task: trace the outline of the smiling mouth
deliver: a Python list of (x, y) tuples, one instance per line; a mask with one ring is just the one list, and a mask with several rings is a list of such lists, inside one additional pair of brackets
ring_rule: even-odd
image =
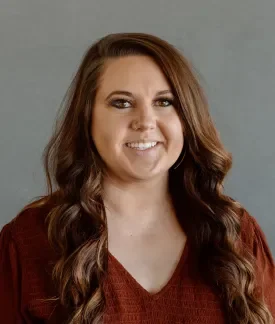
[(154, 141), (150, 142), (136, 142), (126, 143), (126, 146), (132, 149), (141, 150), (146, 150), (154, 147), (160, 142)]

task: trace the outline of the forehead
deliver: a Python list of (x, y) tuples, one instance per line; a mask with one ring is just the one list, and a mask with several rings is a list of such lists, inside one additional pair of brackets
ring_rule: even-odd
[(99, 86), (98, 92), (105, 93), (115, 90), (122, 90), (132, 92), (142, 92), (149, 95), (152, 92), (171, 89), (168, 82), (160, 67), (155, 62), (153, 59), (147, 56), (127, 56), (119, 58), (109, 59), (105, 62)]

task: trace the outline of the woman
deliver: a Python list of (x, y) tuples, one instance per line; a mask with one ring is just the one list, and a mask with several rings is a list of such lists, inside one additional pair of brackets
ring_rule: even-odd
[(187, 323), (209, 323), (270, 324), (275, 313), (275, 267), (266, 239), (255, 219), (237, 202), (223, 194), (223, 181), (231, 166), (231, 156), (223, 147), (209, 114), (205, 97), (188, 62), (171, 44), (151, 35), (132, 33), (109, 35), (95, 43), (86, 54), (73, 82), (64, 113), (45, 152), (45, 165), (49, 191), (46, 196), (25, 207), (15, 219), (4, 227), (1, 234), (1, 323), (128, 323)]

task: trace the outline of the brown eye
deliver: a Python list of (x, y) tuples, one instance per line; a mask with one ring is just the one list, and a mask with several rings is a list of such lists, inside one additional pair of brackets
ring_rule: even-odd
[(131, 107), (131, 102), (129, 100), (121, 99), (114, 99), (116, 100), (112, 100), (110, 104), (114, 107), (119, 109), (123, 109)]
[(157, 106), (164, 107), (168, 107), (172, 105), (173, 105), (173, 100), (171, 99), (165, 98), (161, 98), (163, 99), (157, 99), (155, 102)]

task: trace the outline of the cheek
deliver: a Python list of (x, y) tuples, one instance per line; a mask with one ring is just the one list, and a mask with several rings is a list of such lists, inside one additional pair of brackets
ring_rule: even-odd
[(177, 115), (172, 115), (167, 121), (166, 119), (167, 131), (170, 142), (171, 140), (174, 146), (181, 150), (183, 146), (184, 138), (184, 134), (183, 136), (184, 130), (184, 129), (181, 121)]
[(122, 125), (120, 121), (114, 118), (110, 118), (110, 116), (106, 116), (103, 119), (102, 116), (95, 116), (92, 126), (92, 137), (97, 148), (99, 153), (104, 156), (108, 155), (112, 155), (123, 141), (124, 137), (124, 132), (125, 126)]
[(92, 137), (96, 147), (100, 155), (106, 155), (111, 150), (114, 145), (113, 141), (113, 136), (111, 136), (111, 132), (110, 128), (104, 127), (104, 125), (99, 125), (101, 126), (95, 126), (95, 127), (92, 133)]
[(114, 146), (112, 142), (112, 139), (104, 127), (100, 126), (95, 126), (92, 132), (92, 136), (94, 144), (97, 150), (97, 151), (104, 163), (108, 165), (110, 161), (114, 155)]
[(110, 132), (111, 131), (112, 123), (110, 119), (106, 113), (104, 107), (99, 106), (95, 108), (93, 113), (92, 130), (92, 137), (94, 141), (96, 144), (100, 144), (106, 141), (107, 140), (108, 142), (108, 132)]
[(107, 147), (106, 146), (109, 142), (108, 137), (108, 133), (106, 130), (110, 128), (106, 125), (106, 119), (104, 120), (101, 115), (94, 114), (92, 124), (92, 129), (91, 133), (92, 139), (96, 147), (99, 154), (104, 161), (105, 159), (106, 152)]

